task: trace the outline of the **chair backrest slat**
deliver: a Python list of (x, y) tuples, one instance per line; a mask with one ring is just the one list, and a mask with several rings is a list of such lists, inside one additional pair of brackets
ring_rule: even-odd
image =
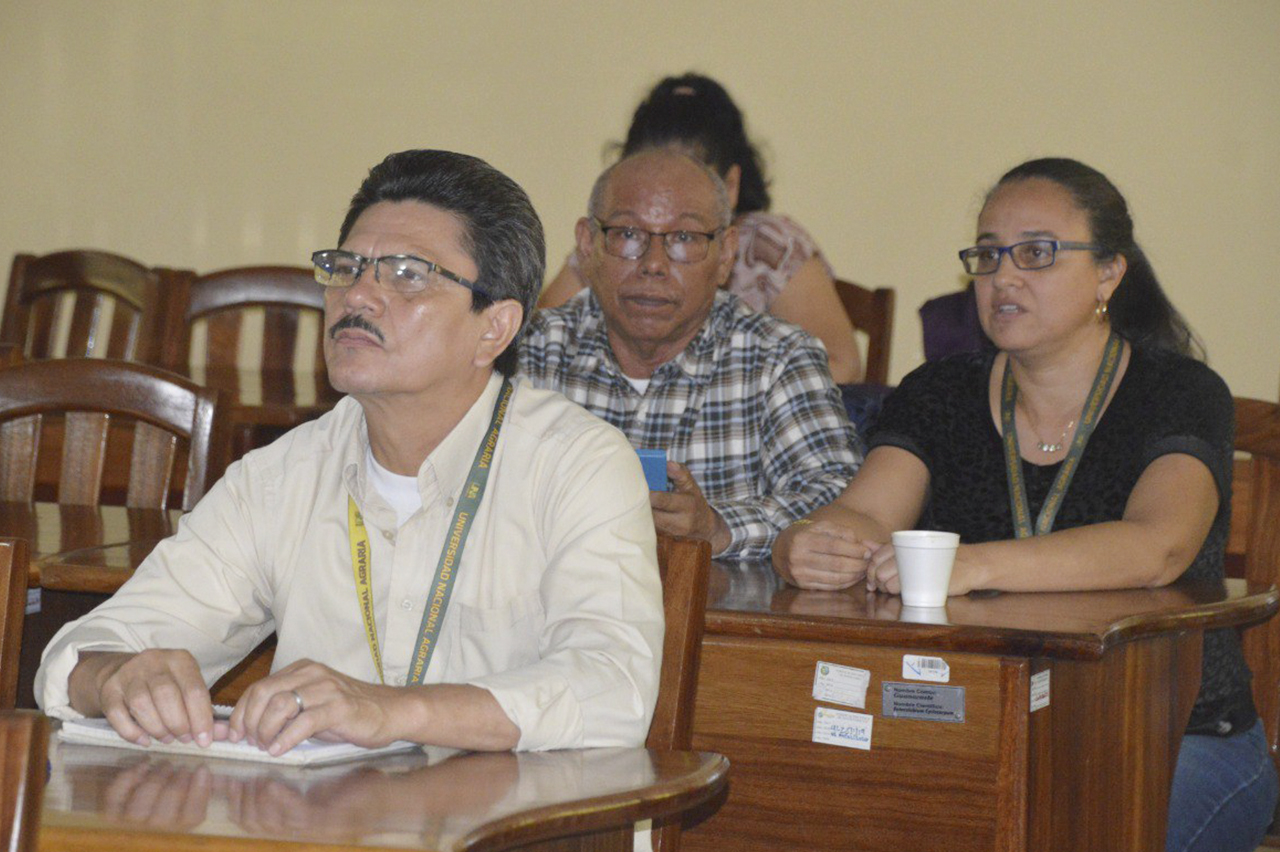
[(128, 491), (125, 505), (132, 508), (145, 508), (165, 505), (169, 493), (177, 459), (177, 435), (148, 423), (140, 422), (135, 424)]
[(98, 505), (106, 457), (107, 441), (110, 418), (108, 414), (97, 412), (66, 411), (58, 496), (59, 502), (76, 505)]
[(868, 337), (864, 374), (864, 382), (879, 384), (887, 384), (894, 315), (895, 291), (891, 288), (879, 288), (872, 290), (849, 281), (836, 279), (836, 289), (851, 323)]
[(0, 498), (6, 502), (29, 502), (33, 499), (36, 473), (36, 462), (39, 452), (41, 428), (41, 415), (33, 415), (0, 423)]

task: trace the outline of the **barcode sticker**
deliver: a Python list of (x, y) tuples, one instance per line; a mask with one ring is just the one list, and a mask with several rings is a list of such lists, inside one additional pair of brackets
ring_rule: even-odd
[(949, 666), (943, 658), (907, 654), (903, 656), (902, 675), (903, 679), (947, 683), (950, 679), (950, 671)]

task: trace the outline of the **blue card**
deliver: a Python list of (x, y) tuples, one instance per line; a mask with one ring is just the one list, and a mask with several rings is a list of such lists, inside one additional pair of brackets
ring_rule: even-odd
[(669, 491), (666, 467), (667, 456), (665, 449), (636, 449), (649, 487), (652, 491)]

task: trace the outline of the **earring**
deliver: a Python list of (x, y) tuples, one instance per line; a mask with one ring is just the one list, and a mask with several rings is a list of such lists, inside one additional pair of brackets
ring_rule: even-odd
[(1100, 324), (1105, 324), (1107, 321), (1109, 299), (1099, 298), (1095, 310), (1095, 317)]

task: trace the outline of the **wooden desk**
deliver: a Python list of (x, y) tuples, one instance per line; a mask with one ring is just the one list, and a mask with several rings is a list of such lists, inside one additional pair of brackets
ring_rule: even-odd
[(182, 513), (178, 510), (129, 509), (122, 506), (90, 507), (49, 502), (19, 503), (0, 502), (0, 535), (25, 538), (32, 544), (28, 587), (74, 591), (110, 593), (114, 591), (160, 540), (172, 534)]
[(460, 753), (442, 760), (415, 753), (325, 768), (287, 769), (262, 764), (145, 754), (118, 749), (59, 743), (54, 736), (50, 743), (51, 775), (45, 792), (38, 847), (42, 850), (154, 850), (395, 849), (446, 850), (631, 850), (634, 822), (677, 815), (712, 799), (727, 783), (728, 762), (722, 755), (637, 749), (591, 749), (536, 753)]
[(181, 511), (143, 510), (112, 506), (91, 507), (42, 502), (30, 503), (0, 503), (0, 535), (26, 538), (31, 544), (31, 561), (28, 588), (40, 590), (41, 608), (24, 619), (17, 706), (31, 708), (35, 706), (32, 687), (41, 652), (61, 625), (87, 612), (118, 588), (160, 540), (174, 532)]
[[(713, 570), (694, 726), (693, 748), (723, 753), (735, 764), (727, 802), (715, 816), (682, 835), (685, 852), (703, 850), (1038, 850), (1163, 850), (1169, 787), (1179, 742), (1200, 680), (1201, 631), (1207, 628), (1258, 623), (1276, 612), (1280, 599), (1274, 588), (1249, 587), (1237, 579), (1218, 586), (1179, 584), (1164, 589), (1062, 594), (1006, 594), (988, 598), (953, 598), (940, 618), (933, 611), (903, 615), (900, 599), (864, 591), (808, 592), (784, 586), (767, 566), (717, 567)], [(905, 653), (939, 657), (950, 666), (949, 686), (964, 687), (964, 722), (886, 717), (882, 711), (884, 683), (922, 683), (903, 676)], [(869, 714), (874, 722), (868, 751), (811, 742), (815, 711), (819, 706)], [(868, 671), (865, 710), (813, 699), (815, 667), (820, 661)], [(1050, 705), (1031, 711), (1031, 677), (1050, 672)]]

